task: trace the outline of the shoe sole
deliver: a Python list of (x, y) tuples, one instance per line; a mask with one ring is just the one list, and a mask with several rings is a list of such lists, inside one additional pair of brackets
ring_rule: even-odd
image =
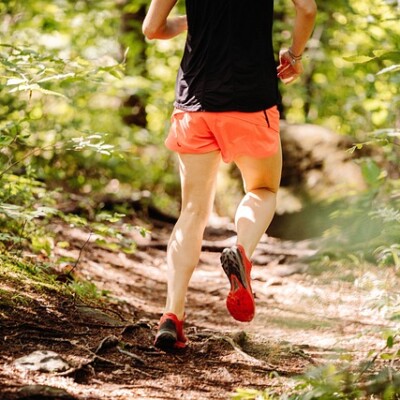
[(176, 335), (169, 331), (165, 331), (163, 332), (159, 332), (155, 340), (154, 346), (162, 350), (173, 350), (177, 341)]
[(229, 279), (231, 287), (226, 302), (227, 309), (234, 319), (243, 322), (248, 322), (253, 319), (255, 311), (255, 306), (250, 284), (246, 278), (246, 272), (239, 249), (228, 248), (223, 250), (221, 257), (221, 263), (225, 273)]

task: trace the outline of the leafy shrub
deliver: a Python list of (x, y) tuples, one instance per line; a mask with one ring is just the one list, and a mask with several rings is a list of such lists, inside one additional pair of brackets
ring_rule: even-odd
[(326, 364), (318, 367), (314, 367), (302, 375), (295, 378), (296, 384), (294, 389), (290, 389), (287, 393), (279, 395), (269, 391), (262, 391), (251, 389), (239, 389), (230, 397), (235, 400), (327, 400), (338, 399), (342, 400), (376, 398), (387, 400), (394, 400), (400, 398), (400, 375), (395, 366), (400, 360), (398, 333), (389, 333), (387, 337), (384, 349), (375, 353), (371, 352), (370, 357), (355, 368), (350, 364), (346, 365)]

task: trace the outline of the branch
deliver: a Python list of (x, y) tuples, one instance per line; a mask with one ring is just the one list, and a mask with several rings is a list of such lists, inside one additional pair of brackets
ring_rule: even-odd
[(28, 158), (32, 155), (34, 155), (36, 152), (46, 150), (44, 149), (50, 148), (52, 147), (57, 148), (57, 145), (55, 144), (51, 144), (53, 145), (48, 145), (38, 148), (36, 148), (32, 150), (25, 155), (20, 159), (16, 161), (15, 161), (7, 167), (2, 171), (0, 173), (0, 179), (1, 179), (3, 175), (15, 166), (17, 165)]

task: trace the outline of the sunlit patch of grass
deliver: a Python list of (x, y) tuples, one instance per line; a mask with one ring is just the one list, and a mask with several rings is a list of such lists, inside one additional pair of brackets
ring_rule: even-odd
[(276, 396), (270, 393), (269, 392), (268, 390), (262, 391), (256, 389), (246, 388), (237, 388), (230, 398), (232, 400), (276, 400), (280, 399)]
[(20, 306), (26, 306), (30, 304), (31, 303), (31, 299), (20, 292), (17, 292), (11, 289), (8, 289), (0, 288), (0, 307), (3, 308), (13, 307)]
[(49, 290), (60, 290), (55, 280), (55, 276), (48, 272), (48, 268), (39, 264), (36, 264), (30, 261), (14, 255), (6, 255), (8, 254), (0, 256), (0, 275), (4, 281), (13, 282), (13, 287), (24, 289), (31, 288), (36, 288), (38, 289), (42, 287)]
[(36, 263), (31, 260), (14, 255), (4, 254), (0, 256), (0, 280), (7, 285), (0, 293), (0, 298), (6, 302), (11, 304), (12, 300), (10, 296), (11, 291), (18, 304), (24, 301), (29, 301), (29, 297), (24, 294), (30, 291), (40, 294), (56, 294), (68, 297), (73, 297), (77, 296), (83, 300), (98, 300), (108, 295), (107, 291), (99, 290), (94, 283), (70, 277), (64, 280), (57, 280), (58, 276), (49, 264)]
[(98, 289), (94, 283), (86, 281), (80, 281), (78, 282), (71, 282), (67, 285), (71, 290), (79, 296), (85, 298), (93, 300), (98, 300), (108, 296), (110, 291)]

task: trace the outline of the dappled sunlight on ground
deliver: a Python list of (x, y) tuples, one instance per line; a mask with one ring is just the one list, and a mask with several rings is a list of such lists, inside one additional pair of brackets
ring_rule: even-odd
[[(165, 252), (171, 226), (167, 225), (144, 238), (132, 234), (137, 241), (137, 249), (132, 255), (101, 248), (91, 239), (82, 251), (82, 246), (88, 239), (87, 232), (60, 226), (58, 240), (70, 243), (69, 248), (55, 249), (57, 256), (80, 258), (74, 269), (76, 275), (93, 283), (101, 290), (107, 291), (108, 301), (84, 303), (49, 292), (36, 290), (33, 286), (25, 289), (24, 300), (0, 313), (5, 337), (1, 350), (0, 380), (7, 383), (7, 398), (0, 394), (0, 399), (17, 399), (22, 387), (29, 385), (48, 385), (62, 389), (80, 399), (225, 399), (236, 387), (271, 388), (278, 391), (286, 390), (293, 385), (291, 377), (324, 362), (339, 362), (344, 354), (356, 362), (361, 360), (371, 350), (383, 348), (382, 328), (389, 325), (383, 314), (378, 312), (371, 302), (371, 291), (359, 274), (357, 286), (349, 279), (343, 279), (343, 271), (322, 270), (317, 273), (309, 268), (303, 257), (314, 254), (315, 250), (306, 242), (285, 242), (265, 237), (254, 256), (253, 287), (256, 297), (257, 311), (253, 322), (244, 324), (232, 319), (224, 306), (229, 284), (219, 262), (220, 250), (234, 242), (233, 232), (220, 226), (210, 227), (207, 231), (199, 265), (194, 273), (188, 295), (186, 329), (191, 344), (187, 350), (178, 354), (167, 354), (153, 348), (154, 333), (165, 302), (166, 280)], [(16, 368), (13, 360), (38, 349), (57, 351), (70, 364), (71, 370), (64, 373), (27, 372)], [(1, 291), (22, 294), (11, 279), (1, 283)], [(388, 283), (390, 277), (377, 270), (374, 280)]]

